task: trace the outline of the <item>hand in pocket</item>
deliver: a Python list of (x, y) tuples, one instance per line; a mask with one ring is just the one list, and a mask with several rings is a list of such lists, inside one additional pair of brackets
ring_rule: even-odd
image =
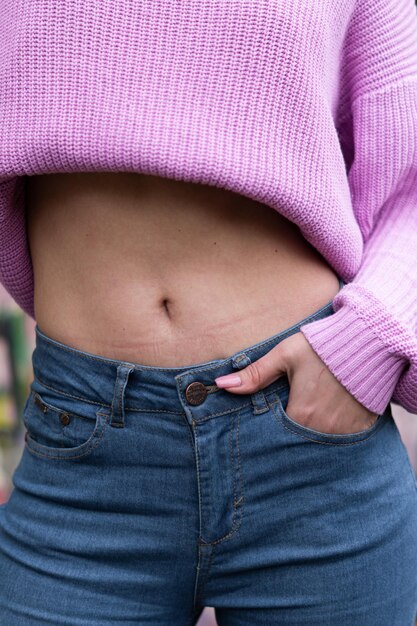
[[(282, 341), (261, 358), (235, 373), (215, 379), (217, 385), (232, 393), (243, 394), (253, 393), (266, 387), (283, 375), (287, 376), (290, 385), (290, 389), (286, 412), (290, 418), (301, 425), (323, 433), (336, 434), (349, 434), (369, 429), (376, 421), (379, 415), (370, 411), (357, 400), (337, 379), (313, 349), (302, 333), (297, 332)], [(230, 386), (228, 379), (237, 381), (238, 376), (242, 384)]]

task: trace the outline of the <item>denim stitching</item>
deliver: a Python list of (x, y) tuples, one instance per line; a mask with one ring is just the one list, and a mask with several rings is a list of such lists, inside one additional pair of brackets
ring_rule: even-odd
[[(199, 418), (196, 420), (198, 423), (202, 423), (206, 421), (215, 417), (223, 416), (227, 415), (232, 412), (238, 412), (242, 410), (247, 407), (252, 406), (252, 401), (249, 401), (222, 412), (212, 413), (204, 417)], [(276, 396), (276, 391), (271, 391), (265, 394), (266, 398), (268, 398), (271, 396)], [(253, 395), (251, 394), (243, 394), (246, 395)], [(181, 387), (181, 380), (180, 382), (180, 389)], [(269, 403), (269, 407), (270, 405), (273, 403)]]
[(403, 441), (400, 433), (398, 429), (398, 427), (395, 428), (397, 438), (398, 438), (402, 447), (406, 457), (406, 461), (408, 468), (409, 472), (411, 476), (414, 487), (414, 492), (417, 499), (417, 478), (416, 473), (411, 463), (411, 461), (406, 447)]
[[(64, 392), (43, 382), (38, 376), (35, 376), (34, 379), (46, 388), (51, 390), (62, 396), (71, 398), (83, 401), (87, 403), (94, 404), (101, 407), (111, 408), (111, 404), (107, 404), (103, 402), (99, 402), (95, 401), (89, 399)], [(183, 411), (171, 411), (163, 409), (145, 409), (137, 407), (125, 407), (125, 411), (133, 411), (147, 413), (147, 412), (152, 413), (166, 413), (178, 415), (183, 415)]]
[[(122, 411), (122, 399), (124, 391), (128, 381), (129, 376), (132, 371), (130, 367), (127, 372), (127, 376), (125, 376), (125, 380), (124, 380), (123, 384), (119, 385), (120, 386), (119, 399), (119, 415), (121, 415)], [(124, 425), (124, 419), (123, 421), (123, 427)]]
[(200, 538), (202, 538), (201, 532), (202, 528), (201, 519), (202, 504), (201, 500), (200, 477), (200, 466), (198, 436), (196, 428), (197, 423), (193, 418), (192, 422), (192, 426), (194, 434), (195, 450), (196, 467), (197, 473), (197, 479), (199, 503), (200, 526), (199, 531)]
[[(213, 541), (205, 541), (200, 533), (201, 543), (199, 540), (199, 545), (210, 546), (214, 545), (217, 543), (219, 543), (228, 537), (236, 530), (235, 525), (236, 511), (236, 507), (233, 507), (232, 524), (231, 528), (227, 534)], [(233, 493), (235, 496), (235, 480), (233, 477)], [(233, 459), (232, 452), (232, 444), (230, 443), (230, 447), (232, 459)], [(231, 442), (231, 434), (228, 441)], [(235, 503), (236, 499), (234, 496), (233, 500)], [(196, 424), (195, 420), (193, 420), (193, 424)], [(230, 432), (231, 433), (233, 429), (231, 427)], [(232, 424), (233, 422), (233, 415), (232, 417)], [(207, 573), (205, 579), (207, 578)]]
[[(285, 423), (283, 415), (281, 413), (279, 406), (279, 402), (270, 403), (273, 410), (273, 413), (276, 418), (279, 419), (284, 428), (290, 432), (312, 442), (319, 444), (325, 445), (340, 446), (351, 446), (361, 444), (369, 439), (378, 432), (383, 426), (385, 422), (381, 419), (379, 426), (372, 432), (364, 438), (350, 443), (343, 443), (335, 441), (319, 441), (309, 436), (299, 432), (295, 429), (293, 430), (290, 426)], [(278, 415), (275, 409), (275, 407), (278, 407)], [(323, 433), (323, 437), (327, 435)]]
[[(196, 595), (194, 601), (194, 608), (198, 602), (200, 605), (203, 595), (203, 590), (209, 578), (209, 574), (211, 574), (211, 568), (213, 556), (215, 550), (212, 548), (209, 555), (209, 558), (204, 577), (200, 579)], [(212, 545), (210, 544), (204, 544), (207, 545)]]
[(227, 415), (231, 413), (240, 411), (246, 407), (250, 406), (252, 405), (251, 401), (246, 403), (238, 406), (239, 407), (234, 407), (226, 411), (212, 414), (208, 415), (204, 417), (198, 418), (197, 422), (202, 423), (213, 418), (220, 416)]
[(70, 456), (59, 456), (42, 453), (30, 447), (30, 446), (34, 440), (28, 435), (29, 439), (26, 441), (29, 451), (38, 456), (42, 458), (58, 459), (63, 460), (67, 460), (75, 458), (80, 458), (84, 456), (94, 449), (98, 445), (101, 440), (103, 436), (105, 431), (105, 427), (108, 422), (107, 418), (109, 417), (107, 414), (99, 411), (96, 415), (104, 416), (105, 420), (101, 426), (101, 432), (99, 436), (95, 437), (94, 433), (98, 431), (95, 430), (91, 436), (92, 440), (91, 443), (82, 454), (78, 455)]
[(192, 435), (192, 433), (190, 430), (190, 425), (186, 418), (185, 414), (184, 413), (180, 413), (183, 417), (187, 428), (186, 429), (188, 434), (188, 438), (190, 442), (192, 452), (194, 458), (194, 451), (195, 447)]
[(33, 398), (38, 397), (43, 404), (51, 411), (61, 414), (62, 413), (66, 413), (73, 417), (87, 421), (93, 421), (92, 419), (78, 414), (66, 409), (62, 409), (55, 406), (45, 401), (41, 395), (37, 392), (31, 389), (31, 394)]
[[(90, 399), (65, 392), (46, 383), (37, 375), (35, 375), (34, 380), (46, 388), (57, 393), (58, 394), (65, 397), (71, 398), (102, 407), (111, 408), (111, 404), (95, 401)], [(146, 413), (150, 412), (161, 413), (165, 413), (178, 415), (182, 415), (183, 411), (171, 411), (164, 409), (145, 409), (138, 407), (129, 407), (125, 406), (125, 411), (133, 411)], [(271, 395), (282, 389), (286, 388), (287, 384), (283, 380), (282, 384), (277, 383), (273, 391), (265, 392), (267, 398)], [(225, 412), (220, 412), (211, 415), (214, 417), (220, 415), (226, 414), (231, 411), (242, 409), (250, 404), (250, 402), (233, 408)], [(179, 384), (180, 390), (184, 399), (182, 380), (180, 379)]]
[(52, 390), (60, 395), (64, 396), (83, 401), (87, 403), (94, 404), (98, 406), (105, 406), (110, 409), (111, 405), (104, 404), (104, 403), (91, 400), (62, 391), (45, 383), (42, 379), (40, 379), (38, 375), (34, 375), (34, 380), (38, 382), (43, 386), (48, 389)]
[(203, 584), (200, 588), (200, 601), (202, 598), (203, 586), (206, 585), (208, 580), (211, 575), (211, 568), (214, 554), (215, 550), (213, 547), (210, 552), (208, 565), (207, 566), (206, 573)]
[(104, 417), (104, 420), (101, 424), (101, 431), (100, 435), (96, 437), (94, 433), (98, 432), (96, 428), (91, 436), (92, 440), (91, 443), (82, 454), (78, 455), (59, 456), (51, 454), (43, 453), (30, 447), (33, 441), (28, 433), (28, 438), (26, 441), (26, 446), (29, 451), (33, 454), (41, 458), (52, 459), (67, 460), (71, 460), (77, 458), (81, 458), (86, 455), (90, 453), (100, 443), (105, 431), (105, 428), (108, 423), (109, 413), (102, 411), (98, 411), (96, 415), (99, 416)]
[[(203, 540), (203, 545), (215, 545), (221, 542), (230, 537), (240, 528), (242, 520), (242, 511), (243, 507), (241, 508), (241, 512), (239, 517), (238, 522), (236, 522), (237, 514), (237, 506), (234, 506), (233, 514), (232, 519), (232, 525), (228, 533), (217, 539), (210, 542), (206, 542)], [(236, 498), (234, 496), (234, 503), (236, 502)], [(238, 429), (239, 427), (239, 419), (238, 421)], [(243, 497), (239, 501), (243, 501)], [(235, 484), (235, 478), (234, 481)], [(235, 495), (235, 490), (234, 493)]]
[[(189, 436), (190, 436), (194, 459), (196, 464), (197, 486), (198, 497), (199, 505), (199, 538), (201, 538), (201, 492), (200, 488), (199, 465), (199, 451), (198, 447), (197, 434), (195, 430), (196, 423), (193, 419), (191, 425), (194, 432), (194, 439), (188, 428)], [(199, 540), (197, 541), (198, 551), (198, 559), (197, 572), (195, 581), (194, 586), (193, 609), (195, 611), (198, 595), (199, 578), (200, 554)], [(186, 424), (190, 425), (189, 424), (188, 419)]]
[[(230, 458), (231, 466), (233, 473), (233, 488), (232, 486), (233, 494), (233, 503), (236, 502), (236, 480), (234, 463), (233, 446), (234, 424), (235, 420), (235, 416), (232, 414), (230, 417), (231, 422), (230, 426), (229, 435), (229, 440)], [(233, 528), (236, 512), (236, 508), (233, 504), (232, 526)]]
[[(120, 392), (119, 390), (118, 407), (118, 415), (121, 416), (122, 404), (122, 397), (124, 390), (124, 385), (120, 385), (119, 383)], [(121, 426), (120, 422), (116, 424), (119, 426)], [(125, 426), (124, 421), (123, 419), (123, 427)]]
[[(107, 409), (111, 409), (111, 404), (106, 404), (108, 403), (94, 401), (81, 396), (76, 396), (58, 389), (47, 384), (36, 375), (34, 379), (46, 388), (64, 397), (71, 398), (102, 407), (106, 407)], [(184, 415), (184, 411), (172, 411), (164, 409), (145, 409), (138, 407), (129, 407), (125, 406), (125, 411), (131, 411), (145, 413), (163, 413), (177, 415)], [(247, 402), (223, 412), (213, 413), (206, 417), (199, 420), (201, 422), (216, 416), (225, 415), (233, 411), (238, 411), (250, 405), (252, 402)], [(275, 394), (280, 390), (288, 385), (284, 382), (273, 389), (275, 391), (265, 392), (266, 398)], [(180, 391), (184, 398), (182, 383), (181, 379), (179, 382)]]
[(242, 474), (241, 460), (240, 451), (239, 441), (240, 419), (240, 410), (238, 416), (238, 422), (237, 437), (236, 442), (237, 440), (238, 460), (238, 470), (240, 490), (241, 496), (238, 502), (234, 502), (236, 507), (241, 504), (240, 509), (241, 519), (243, 516), (244, 490), (244, 486)]
[[(184, 411), (173, 411), (162, 409), (145, 409), (137, 407), (128, 407), (124, 407), (125, 412), (128, 411), (146, 413), (165, 413), (175, 415), (180, 415), (184, 416), (185, 415)], [(103, 406), (108, 406), (109, 409), (111, 405), (105, 405)]]

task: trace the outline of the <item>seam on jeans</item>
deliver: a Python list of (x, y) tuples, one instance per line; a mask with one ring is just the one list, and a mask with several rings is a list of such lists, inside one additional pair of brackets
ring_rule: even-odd
[[(237, 456), (236, 471), (233, 475), (233, 498), (234, 516), (236, 515), (236, 511), (240, 503), (244, 501), (241, 475), (240, 456), (239, 440), (240, 418), (240, 412), (239, 410), (237, 417), (236, 442)], [(236, 489), (236, 472), (237, 474), (240, 488), (241, 496), (237, 500)], [(233, 467), (235, 466), (233, 452), (233, 448), (231, 443), (231, 458), (233, 463)], [(242, 511), (243, 506), (240, 510)]]
[(92, 404), (99, 406), (104, 406), (110, 408), (111, 406), (104, 403), (88, 399), (80, 396), (76, 396), (58, 389), (44, 382), (38, 375), (34, 375), (34, 380), (38, 382), (43, 386), (48, 389), (54, 391), (60, 395), (83, 401), (87, 403)]
[(243, 475), (241, 463), (241, 459), (239, 441), (240, 419), (240, 411), (238, 414), (237, 444), (238, 456), (238, 465), (239, 479), (240, 491), (241, 495), (238, 502), (235, 504), (236, 508), (239, 504), (240, 508), (240, 516), (242, 521), (244, 507), (243, 505), (245, 501), (244, 494), (244, 482), (242, 476)]
[(194, 433), (195, 456), (196, 460), (197, 480), (198, 489), (199, 509), (199, 538), (202, 538), (201, 532), (202, 530), (202, 509), (201, 492), (200, 469), (200, 465), (199, 446), (197, 429), (195, 428), (197, 424), (194, 419), (192, 422), (192, 426)]
[(232, 414), (230, 417), (231, 421), (229, 433), (229, 445), (230, 461), (233, 474), (233, 485), (232, 489), (233, 493), (233, 499), (232, 504), (233, 508), (232, 521), (232, 527), (234, 526), (234, 522), (236, 514), (236, 507), (233, 505), (236, 501), (236, 477), (234, 461), (233, 448), (233, 440), (235, 424), (235, 416)]
[[(197, 494), (199, 502), (199, 513), (201, 510), (201, 504), (199, 478), (198, 446), (194, 441), (192, 431), (192, 427), (188, 421), (185, 413), (182, 413), (185, 422), (189, 440), (190, 442), (192, 458), (194, 459), (196, 473), (197, 483)], [(197, 601), (197, 592), (199, 581), (200, 553), (200, 548), (197, 541), (198, 560), (196, 577), (194, 583), (193, 613), (194, 616), (197, 607), (196, 605)], [(201, 522), (198, 532), (200, 537), (201, 527)], [(193, 617), (193, 624), (196, 624), (196, 619), (195, 621)]]
[[(90, 399), (65, 392), (46, 383), (37, 375), (33, 379), (46, 388), (64, 397), (72, 398), (78, 400), (101, 407), (111, 408), (111, 404), (95, 401)], [(145, 413), (163, 413), (175, 415), (183, 415), (183, 411), (172, 411), (164, 409), (145, 409), (137, 407), (130, 407), (124, 406), (125, 411), (131, 411)], [(217, 413), (213, 413), (206, 417), (199, 420), (201, 422), (216, 416), (225, 415), (233, 411), (238, 411), (252, 404), (251, 401), (239, 405), (238, 407), (234, 407), (226, 411), (221, 411)], [(281, 386), (274, 387), (274, 391), (266, 392), (266, 398), (270, 395), (274, 394), (282, 388), (287, 386), (286, 382), (283, 382)], [(183, 395), (183, 387), (181, 379), (179, 382), (180, 390)]]
[[(279, 418), (284, 428), (293, 434), (297, 435), (305, 439), (321, 445), (342, 446), (349, 446), (358, 445), (368, 440), (377, 433), (384, 426), (381, 419), (381, 425), (367, 436), (364, 438), (353, 442), (347, 443), (343, 443), (334, 441), (319, 441), (310, 437), (306, 434), (298, 432), (295, 428), (293, 429), (285, 423), (284, 419), (279, 410), (279, 411), (277, 416), (276, 410), (272, 410), (275, 417)], [(271, 408), (276, 406), (279, 408), (279, 402), (271, 402)], [(323, 433), (323, 437), (327, 435)]]
[[(119, 415), (120, 417), (122, 413), (122, 409), (123, 397), (128, 380), (130, 375), (132, 371), (132, 368), (127, 368), (129, 369), (125, 372), (126, 376), (124, 376), (124, 380), (119, 382), (119, 375), (119, 369), (118, 367), (116, 381), (117, 383), (118, 381), (119, 383), (119, 400), (118, 405)], [(124, 419), (123, 420), (123, 427), (125, 426)], [(120, 426), (120, 422), (118, 425)]]
[(186, 417), (185, 413), (182, 413), (188, 434), (188, 438), (190, 442), (191, 449), (193, 458), (195, 459), (195, 445), (193, 440), (192, 433), (190, 429), (190, 425)]
[(406, 447), (403, 441), (400, 433), (398, 429), (398, 427), (396, 427), (396, 434), (403, 449), (403, 451), (406, 457), (406, 461), (410, 475), (411, 475), (412, 482), (414, 487), (414, 492), (417, 500), (417, 478), (416, 473), (411, 463), (411, 461)]
[(59, 408), (45, 401), (40, 393), (31, 389), (30, 393), (37, 407), (38, 406), (34, 399), (37, 398), (41, 401), (41, 403), (47, 407), (48, 411), (54, 412), (60, 414), (64, 413), (69, 415), (77, 419), (82, 420), (86, 422), (90, 422), (95, 420), (90, 417), (83, 416), (70, 410)]
[[(206, 585), (209, 578), (209, 573), (211, 576), (211, 568), (213, 556), (215, 550), (213, 547), (210, 551), (209, 558), (204, 577), (200, 580), (198, 588), (198, 593), (196, 594), (194, 606), (201, 603), (203, 595), (203, 590), (205, 585)], [(211, 545), (210, 543), (205, 545)]]
[[(46, 388), (57, 393), (63, 397), (67, 397), (86, 402), (87, 403), (96, 405), (101, 407), (105, 407), (111, 410), (111, 404), (96, 401), (79, 396), (76, 396), (58, 389), (47, 384), (41, 379), (37, 375), (33, 378)], [(146, 413), (164, 413), (176, 415), (183, 415), (183, 411), (171, 411), (163, 409), (147, 409), (132, 407), (125, 407), (125, 411), (132, 411)]]
[[(164, 413), (172, 415), (184, 415), (184, 411), (171, 411), (163, 409), (145, 409), (137, 407), (128, 407), (124, 407), (125, 412), (130, 411), (138, 413), (154, 413), (158, 414), (160, 413)], [(104, 405), (107, 406), (110, 408), (110, 405)]]
[[(207, 542), (201, 537), (203, 545), (215, 545), (219, 543), (232, 536), (239, 528), (241, 524), (242, 518), (242, 512), (243, 506), (241, 509), (239, 518), (238, 523), (236, 523), (237, 513), (237, 508), (238, 508), (235, 504), (237, 501), (235, 497), (235, 477), (234, 480), (234, 484), (233, 491), (234, 495), (233, 502), (233, 506), (232, 525), (228, 533), (213, 541)], [(239, 418), (238, 420), (238, 430), (239, 428)], [(243, 496), (239, 501), (243, 501)]]
[(199, 418), (198, 417), (197, 423), (202, 423), (216, 417), (220, 416), (227, 415), (234, 412), (238, 412), (247, 407), (252, 405), (252, 402), (247, 402), (243, 404), (242, 404), (237, 407), (234, 407), (226, 411), (211, 414), (205, 417)]
[(105, 431), (105, 427), (107, 423), (107, 419), (109, 416), (106, 412), (98, 411), (97, 415), (103, 416), (105, 418), (101, 425), (101, 432), (99, 436), (95, 437), (92, 434), (92, 442), (81, 455), (71, 455), (65, 456), (42, 453), (30, 447), (30, 441), (33, 441), (28, 432), (28, 440), (26, 440), (26, 446), (29, 451), (33, 454), (41, 458), (48, 459), (70, 460), (83, 457), (91, 452), (100, 443)]
[[(124, 390), (124, 385), (120, 384), (120, 381), (119, 384), (119, 389), (118, 408), (118, 416), (121, 416), (122, 410), (122, 398)], [(123, 427), (127, 426), (126, 425), (123, 418)], [(119, 421), (116, 425), (121, 426), (120, 422)], [(117, 423), (113, 421), (114, 425), (115, 424)]]

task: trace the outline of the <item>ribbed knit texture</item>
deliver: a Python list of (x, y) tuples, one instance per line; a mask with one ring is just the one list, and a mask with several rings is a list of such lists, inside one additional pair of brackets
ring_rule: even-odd
[(347, 283), (334, 298), (334, 315), (302, 326), (301, 331), (338, 380), (369, 410), (380, 413), (391, 400), (417, 414), (417, 18), (414, 0), (321, 0), (295, 3), (289, 0), (61, 0), (3, 0), (0, 27), (0, 280), (19, 305), (33, 318), (33, 274), (25, 227), (25, 176), (44, 173), (86, 171), (132, 171), (221, 187), (265, 203), (298, 225), (301, 232)]

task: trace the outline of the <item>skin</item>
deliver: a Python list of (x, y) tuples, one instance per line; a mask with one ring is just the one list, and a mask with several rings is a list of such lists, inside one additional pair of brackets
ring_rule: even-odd
[(309, 428), (325, 433), (342, 434), (358, 432), (371, 427), (379, 415), (371, 412), (354, 398), (339, 382), (311, 347), (303, 334), (299, 332), (286, 338), (261, 358), (239, 371), (238, 377), (242, 381), (239, 386), (227, 387), (227, 377), (216, 378), (216, 384), (232, 393), (243, 394), (252, 393), (262, 389), (273, 382), (283, 374), (287, 375), (290, 387), (286, 412), (291, 419)]
[[(26, 177), (27, 230), (35, 281), (35, 317), (40, 330), (52, 338), (78, 349), (105, 357), (160, 367), (178, 367), (226, 357), (289, 327), (329, 302), (339, 290), (338, 277), (323, 257), (306, 240), (297, 226), (268, 205), (223, 188), (131, 172), (84, 172)], [(226, 388), (231, 393), (250, 393), (262, 388), (286, 372), (291, 385), (287, 412), (294, 420), (319, 431), (339, 433), (355, 432), (367, 428), (376, 416), (358, 402), (337, 380), (301, 334), (297, 333), (285, 339), (261, 359), (239, 372), (243, 382), (239, 388)]]

